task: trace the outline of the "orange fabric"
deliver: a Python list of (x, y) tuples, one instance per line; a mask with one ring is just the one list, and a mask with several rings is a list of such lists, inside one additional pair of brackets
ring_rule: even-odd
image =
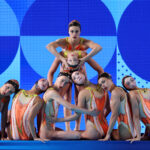
[[(125, 123), (129, 128), (129, 123), (126, 109), (126, 106), (124, 106), (125, 108), (125, 114), (120, 113), (118, 117), (118, 124), (121, 122)], [(133, 117), (132, 116), (132, 112), (131, 105), (128, 100), (128, 98), (126, 102), (128, 104), (129, 108), (129, 112), (131, 115), (131, 120)], [(125, 103), (125, 105), (126, 105), (126, 104)]]
[[(82, 44), (82, 40), (84, 39), (80, 38), (80, 42), (79, 45), (76, 46), (74, 50), (79, 50), (84, 51), (85, 49)], [(65, 49), (69, 51), (72, 51), (72, 45), (68, 42), (68, 38), (67, 36), (66, 40), (68, 43), (67, 47)]]
[[(149, 111), (150, 109), (150, 100), (147, 99), (143, 97), (144, 96), (140, 93), (142, 99), (148, 109)], [(143, 111), (146, 116), (146, 118), (141, 118), (142, 122), (146, 125), (146, 124), (150, 124), (150, 117), (148, 116), (147, 115), (144, 111), (144, 108)], [(143, 108), (143, 103), (141, 101), (142, 106)]]
[(25, 132), (25, 130), (23, 124), (23, 117), (26, 110), (28, 106), (28, 104), (21, 104), (18, 99), (15, 107), (16, 109), (15, 110), (16, 118), (16, 122), (17, 126), (20, 139), (21, 140), (29, 140), (29, 138)]
[[(102, 114), (101, 112), (102, 112), (105, 106), (105, 101), (106, 103), (107, 97), (106, 98), (105, 93), (104, 95), (101, 99), (94, 96), (94, 94), (93, 90), (92, 93), (95, 99), (96, 104), (98, 112), (99, 110), (100, 112), (98, 116), (98, 120), (105, 134), (106, 134), (108, 129), (108, 125), (106, 119)], [(94, 121), (93, 116), (87, 115), (87, 120), (89, 120), (94, 123)]]
[(120, 114), (118, 118), (118, 124), (121, 122), (123, 122), (128, 125), (128, 120), (127, 115), (123, 114)]

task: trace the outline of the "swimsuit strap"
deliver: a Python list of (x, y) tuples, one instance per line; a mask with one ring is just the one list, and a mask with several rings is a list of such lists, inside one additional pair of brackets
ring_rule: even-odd
[(63, 54), (64, 52), (64, 56), (66, 59), (68, 55), (68, 51), (64, 51)]
[(94, 95), (94, 91), (95, 91), (97, 90), (91, 87), (86, 87), (86, 90), (87, 88), (90, 92), (91, 97), (90, 101), (90, 105), (91, 107), (93, 97)]
[(39, 95), (36, 94), (28, 94), (24, 91), (26, 90), (22, 90), (22, 94), (23, 92), (24, 96), (29, 97), (34, 97)]

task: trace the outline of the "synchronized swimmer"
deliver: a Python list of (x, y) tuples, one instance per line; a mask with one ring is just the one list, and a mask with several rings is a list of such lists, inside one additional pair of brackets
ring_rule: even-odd
[[(90, 40), (80, 37), (81, 29), (80, 21), (74, 20), (70, 22), (68, 27), (69, 37), (57, 40), (48, 44), (47, 49), (56, 57), (48, 72), (47, 79), (41, 79), (36, 82), (31, 89), (32, 90), (19, 89), (19, 84), (17, 80), (13, 79), (7, 81), (0, 89), (0, 110), (2, 115), (1, 120), (1, 140), (9, 139), (10, 140), (35, 140), (44, 141), (57, 139), (60, 140), (76, 140), (83, 139), (104, 141), (109, 140), (122, 140), (137, 141), (146, 139), (150, 139), (150, 90), (146, 88), (141, 88), (137, 87), (135, 79), (130, 76), (125, 76), (122, 80), (123, 87), (119, 87), (115, 85), (110, 74), (103, 71), (103, 69), (92, 57), (102, 50), (102, 47), (98, 44)], [(93, 84), (88, 80), (85, 65), (86, 62), (97, 72), (98, 76), (97, 84)], [(54, 126), (56, 122), (66, 122), (66, 132)], [(83, 131), (80, 130), (80, 122), (82, 113), (85, 117), (85, 125), (86, 129)], [(58, 118), (59, 105), (63, 105), (64, 109), (64, 118)], [(59, 65), (61, 65), (59, 73), (56, 80), (53, 85), (53, 77)], [(72, 96), (72, 84), (74, 84), (75, 89), (74, 93), (75, 105), (71, 104)], [(144, 135), (141, 135), (141, 128), (140, 121), (142, 121), (146, 127)], [(76, 120), (74, 131), (71, 131), (70, 126), (70, 121)], [(8, 106), (10, 99), (10, 95), (13, 94), (11, 110), (8, 111)], [(111, 117), (108, 123), (106, 117), (111, 111)], [(116, 122), (118, 120), (118, 127), (115, 131), (113, 128)], [(37, 117), (37, 131), (34, 122), (34, 117)], [(62, 50), (59, 54), (55, 48), (62, 47)], [(88, 54), (87, 51), (88, 48), (92, 49)], [(112, 97), (109, 99), (108, 91)], [(44, 93), (42, 98), (38, 95)], [(71, 110), (75, 113), (72, 115)]]

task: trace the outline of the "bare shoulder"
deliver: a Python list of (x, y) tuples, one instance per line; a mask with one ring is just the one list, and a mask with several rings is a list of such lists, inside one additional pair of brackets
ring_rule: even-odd
[(55, 89), (49, 88), (45, 93), (43, 96), (44, 100), (51, 100), (55, 98), (57, 96), (59, 96), (59, 94)]
[(93, 41), (83, 38), (81, 39), (83, 39), (83, 43), (88, 43)]
[(39, 96), (36, 96), (34, 103), (43, 103), (43, 99)]
[(138, 103), (141, 98), (137, 90), (133, 90), (129, 92), (129, 99), (131, 103), (134, 103), (138, 101)]
[(82, 89), (79, 93), (80, 98), (82, 96), (83, 97), (87, 97), (91, 94), (88, 93), (90, 93), (88, 89), (84, 88), (86, 89)]
[(66, 41), (65, 38), (60, 38), (62, 39), (58, 39), (55, 41), (51, 42), (46, 46), (52, 46), (59, 47), (57, 46), (63, 47), (61, 46), (65, 45)]
[(66, 43), (66, 38), (60, 38), (62, 39), (57, 39), (55, 42), (59, 43), (57, 44), (62, 44)]
[(138, 95), (138, 91), (136, 90), (131, 90), (129, 93), (130, 96), (134, 96)]
[(117, 97), (115, 96), (119, 96), (121, 93), (122, 95), (123, 89), (119, 88), (115, 88), (112, 92), (111, 95)]

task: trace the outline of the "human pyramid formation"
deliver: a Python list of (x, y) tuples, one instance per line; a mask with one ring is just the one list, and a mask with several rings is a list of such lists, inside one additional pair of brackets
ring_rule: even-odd
[[(126, 140), (135, 141), (145, 139), (149, 139), (150, 129), (150, 90), (145, 88), (139, 88), (136, 86), (136, 82), (132, 76), (125, 76), (122, 80), (122, 84), (124, 88), (118, 87), (113, 83), (111, 75), (105, 72), (99, 64), (90, 57), (94, 56), (103, 48), (98, 44), (97, 44), (92, 41), (80, 37), (81, 27), (80, 22), (74, 20), (69, 23), (69, 38), (59, 39), (47, 45), (47, 49), (56, 57), (48, 72), (48, 79), (41, 79), (36, 82), (30, 90), (19, 89), (19, 85), (18, 81), (13, 79), (6, 82), (0, 89), (0, 110), (2, 115), (1, 120), (1, 139), (20, 140), (38, 140), (42, 141), (56, 139), (64, 139), (68, 140), (83, 139), (91, 139), (104, 141), (112, 139), (115, 140)], [(87, 62), (98, 74), (98, 83), (94, 84), (88, 81), (84, 63)], [(85, 114), (85, 122), (86, 128), (84, 131), (80, 131), (80, 122), (81, 114)], [(66, 132), (60, 129), (55, 127), (55, 122), (66, 122)], [(59, 118), (57, 117), (59, 105), (64, 105), (64, 118)], [(71, 104), (72, 83), (75, 85), (75, 105)], [(59, 65), (61, 64), (60, 72), (54, 84), (52, 84), (53, 76)], [(146, 127), (145, 133), (141, 137), (141, 129), (140, 120), (144, 123)], [(75, 131), (70, 131), (70, 121), (73, 121), (76, 120)], [(10, 95), (14, 92), (11, 109), (8, 112), (8, 106), (10, 99)], [(38, 134), (36, 131), (34, 124), (34, 120), (37, 115), (37, 126)], [(111, 111), (111, 117), (109, 123), (107, 123), (106, 117)], [(114, 130), (113, 127), (118, 119), (118, 129)], [(56, 49), (58, 47), (62, 47), (62, 52), (58, 53)], [(87, 55), (86, 51), (89, 47), (93, 50)], [(110, 102), (109, 100), (108, 91), (110, 91), (111, 95)], [(38, 95), (44, 92), (43, 99)], [(75, 111), (74, 115), (71, 115), (71, 111)]]

